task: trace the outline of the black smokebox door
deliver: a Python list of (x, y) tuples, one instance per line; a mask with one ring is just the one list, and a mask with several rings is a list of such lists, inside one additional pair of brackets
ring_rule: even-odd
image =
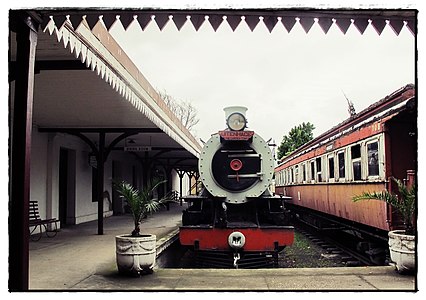
[[(257, 175), (260, 171), (260, 156), (251, 148), (249, 143), (244, 141), (232, 141), (224, 144), (223, 147), (218, 150), (214, 156), (212, 162), (212, 168), (213, 176), (218, 185), (229, 191), (242, 191), (248, 189), (258, 181)], [(240, 164), (236, 168), (236, 163)], [(244, 176), (249, 174), (249, 177)]]

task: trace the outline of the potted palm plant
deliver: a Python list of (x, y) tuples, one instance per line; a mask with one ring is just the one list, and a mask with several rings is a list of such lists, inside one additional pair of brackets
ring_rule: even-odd
[(381, 192), (365, 192), (352, 198), (354, 202), (362, 200), (379, 200), (384, 201), (392, 206), (401, 216), (404, 223), (405, 229), (399, 230), (394, 230), (389, 232), (389, 247), (391, 260), (396, 264), (396, 268), (399, 273), (403, 273), (410, 272), (415, 270), (415, 227), (413, 227), (416, 202), (416, 188), (414, 183), (410, 186), (408, 186), (401, 180), (391, 177), (391, 178), (397, 185), (399, 193), (399, 196), (389, 191), (385, 190)]
[(125, 234), (116, 236), (116, 260), (118, 269), (120, 273), (127, 274), (139, 275), (143, 273), (153, 273), (152, 269), (155, 263), (156, 255), (156, 236), (152, 234), (141, 234), (140, 225), (142, 220), (152, 213), (158, 211), (161, 205), (169, 199), (164, 198), (160, 199), (154, 198), (153, 193), (159, 186), (165, 182), (158, 179), (155, 179), (140, 190), (135, 188), (130, 184), (124, 181), (114, 184), (116, 189), (120, 196), (126, 201), (130, 208), (134, 223), (134, 227), (131, 234)]

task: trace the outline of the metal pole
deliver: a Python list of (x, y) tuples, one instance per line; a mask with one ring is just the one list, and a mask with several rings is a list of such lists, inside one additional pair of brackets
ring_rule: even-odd
[(180, 198), (179, 196), (180, 200), (180, 206), (182, 206), (182, 193), (183, 185), (182, 187), (183, 183), (182, 181), (184, 174), (185, 173), (179, 170), (178, 173), (178, 175), (180, 179)]
[(99, 135), (99, 148), (97, 164), (97, 184), (98, 190), (97, 188), (98, 196), (98, 235), (103, 235), (103, 202), (104, 180), (104, 174), (105, 152), (105, 132), (100, 132)]
[(33, 103), (34, 69), (37, 40), (37, 26), (27, 14), (23, 15), (11, 14), (11, 22), (16, 20), (16, 37), (17, 43), (15, 93), (13, 119), (13, 125), (11, 135), (12, 139), (10, 156), (11, 174), (11, 187), (9, 209), (9, 291), (21, 291), (28, 290), (29, 272), (29, 208), (30, 186), (30, 168)]

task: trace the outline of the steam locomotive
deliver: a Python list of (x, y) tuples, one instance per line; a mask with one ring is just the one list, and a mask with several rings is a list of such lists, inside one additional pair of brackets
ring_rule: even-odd
[(200, 155), (198, 169), (203, 188), (198, 195), (184, 197), (189, 205), (183, 213), (179, 236), (181, 245), (189, 247), (193, 251), (198, 266), (220, 268), (243, 268), (276, 267), (278, 263), (278, 253), (287, 246), (292, 244), (294, 239), (294, 227), (289, 225), (289, 216), (284, 206), (285, 197), (274, 196), (269, 189), (274, 171), (274, 163), (272, 154), (267, 143), (256, 133), (247, 129), (246, 108), (238, 106), (224, 108), (227, 128), (213, 135), (205, 144)]

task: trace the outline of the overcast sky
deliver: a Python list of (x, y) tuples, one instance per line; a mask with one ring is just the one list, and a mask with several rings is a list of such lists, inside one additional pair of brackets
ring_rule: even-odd
[(261, 21), (252, 33), (245, 22), (241, 22), (236, 31), (232, 32), (227, 22), (223, 22), (216, 33), (207, 20), (197, 32), (188, 20), (179, 33), (171, 20), (161, 32), (156, 23), (152, 21), (143, 32), (138, 25), (136, 21), (125, 31), (118, 21), (110, 31), (145, 76), (156, 89), (166, 92), (175, 98), (190, 101), (197, 108), (200, 121), (196, 128), (196, 135), (206, 141), (211, 134), (225, 127), (223, 108), (230, 105), (242, 105), (248, 107), (247, 116), (250, 128), (266, 139), (273, 138), (278, 144), (291, 128), (303, 122), (312, 122), (315, 126), (315, 137), (348, 117), (348, 107), (343, 92), (353, 103), (358, 112), (403, 86), (415, 81), (415, 38), (405, 26), (398, 37), (390, 27), (386, 27), (380, 37), (370, 25), (362, 36), (352, 24), (345, 36), (334, 23), (326, 36), (316, 23), (307, 34), (297, 22), (290, 35), (279, 22), (271, 33)]

